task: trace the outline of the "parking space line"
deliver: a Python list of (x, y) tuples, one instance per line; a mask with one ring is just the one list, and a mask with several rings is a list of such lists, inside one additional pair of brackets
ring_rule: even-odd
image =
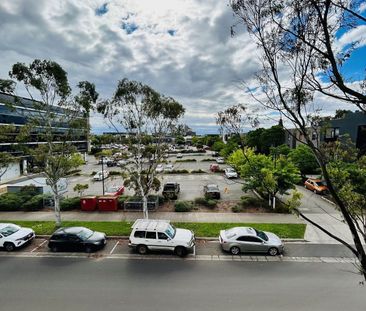
[(109, 254), (112, 254), (119, 243), (119, 239), (113, 247)]
[(35, 252), (37, 250), (44, 245), (47, 241), (47, 239), (45, 239), (42, 243), (33, 249), (32, 248), (31, 253)]

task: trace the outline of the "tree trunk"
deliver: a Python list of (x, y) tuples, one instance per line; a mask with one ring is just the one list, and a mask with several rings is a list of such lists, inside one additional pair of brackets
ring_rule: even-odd
[(61, 221), (60, 204), (60, 199), (58, 194), (57, 191), (54, 194), (54, 207), (56, 222), (56, 227), (61, 227), (62, 221)]
[(148, 219), (148, 203), (146, 195), (143, 195), (142, 199), (143, 205), (143, 215), (144, 219)]

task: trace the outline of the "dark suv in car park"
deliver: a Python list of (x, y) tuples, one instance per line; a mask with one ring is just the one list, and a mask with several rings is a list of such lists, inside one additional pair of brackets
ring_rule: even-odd
[(56, 252), (60, 250), (66, 250), (75, 251), (82, 250), (87, 252), (91, 252), (95, 251), (104, 247), (106, 243), (106, 237), (105, 233), (93, 231), (87, 228), (83, 227), (63, 227), (65, 228), (60, 228), (54, 232), (49, 241), (48, 246), (51, 250), (51, 251)]
[(204, 186), (204, 195), (206, 198), (213, 199), (220, 199), (221, 196), (220, 191), (218, 185), (214, 184), (209, 184)]

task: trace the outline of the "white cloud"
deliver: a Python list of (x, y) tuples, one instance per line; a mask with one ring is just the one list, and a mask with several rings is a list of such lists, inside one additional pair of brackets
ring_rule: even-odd
[[(132, 80), (137, 80), (150, 85), (158, 91), (181, 102), (186, 107), (185, 123), (202, 131), (215, 131), (215, 113), (237, 103), (254, 104), (253, 100), (243, 92), (243, 86), (239, 83), (244, 80), (250, 85), (254, 74), (259, 69), (257, 48), (247, 33), (242, 30), (232, 39), (230, 35), (230, 26), (236, 23), (227, 1), (208, 0), (204, 1), (194, 0), (124, 0), (88, 0), (80, 1), (64, 0), (1, 0), (0, 5), (0, 56), (2, 61), (0, 65), (0, 77), (6, 77), (11, 65), (19, 61), (28, 63), (37, 58), (55, 60), (66, 70), (73, 88), (80, 80), (88, 80), (95, 83), (103, 99), (111, 96), (119, 80), (126, 77)], [(93, 129), (99, 132), (109, 129), (101, 117), (94, 116), (92, 122)], [(129, 35), (122, 27), (122, 22), (137, 26)], [(97, 16), (96, 9), (100, 8), (107, 2), (105, 13)], [(350, 38), (362, 35), (349, 33)], [(351, 40), (344, 35), (343, 42)], [(168, 34), (169, 29), (174, 31), (174, 35)]]
[(357, 43), (357, 47), (361, 47), (365, 45), (366, 45), (366, 25), (360, 25), (350, 30), (341, 36), (338, 40), (337, 45), (343, 48), (350, 44), (358, 42)]

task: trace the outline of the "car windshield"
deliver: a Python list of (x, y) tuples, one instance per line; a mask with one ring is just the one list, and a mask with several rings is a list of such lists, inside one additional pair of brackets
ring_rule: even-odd
[(4, 236), (5, 237), (9, 236), (15, 233), (20, 230), (20, 227), (16, 225), (9, 225), (7, 226), (2, 229), (0, 229), (0, 234)]
[(315, 183), (317, 184), (315, 185), (320, 186), (326, 186), (326, 183), (322, 181), (319, 181)]
[(83, 240), (87, 240), (89, 238), (93, 235), (93, 231), (89, 229), (85, 228), (83, 229), (78, 233), (77, 234), (78, 237)]
[(167, 229), (166, 228), (165, 232), (168, 236), (169, 238), (173, 239), (176, 233), (176, 230), (174, 226), (170, 225), (169, 225)]
[(262, 239), (263, 240), (268, 241), (268, 237), (263, 231), (259, 231), (255, 229), (254, 229), (258, 237)]
[(225, 231), (225, 234), (228, 239), (231, 239), (236, 236), (236, 229), (232, 228), (233, 229), (229, 229)]

